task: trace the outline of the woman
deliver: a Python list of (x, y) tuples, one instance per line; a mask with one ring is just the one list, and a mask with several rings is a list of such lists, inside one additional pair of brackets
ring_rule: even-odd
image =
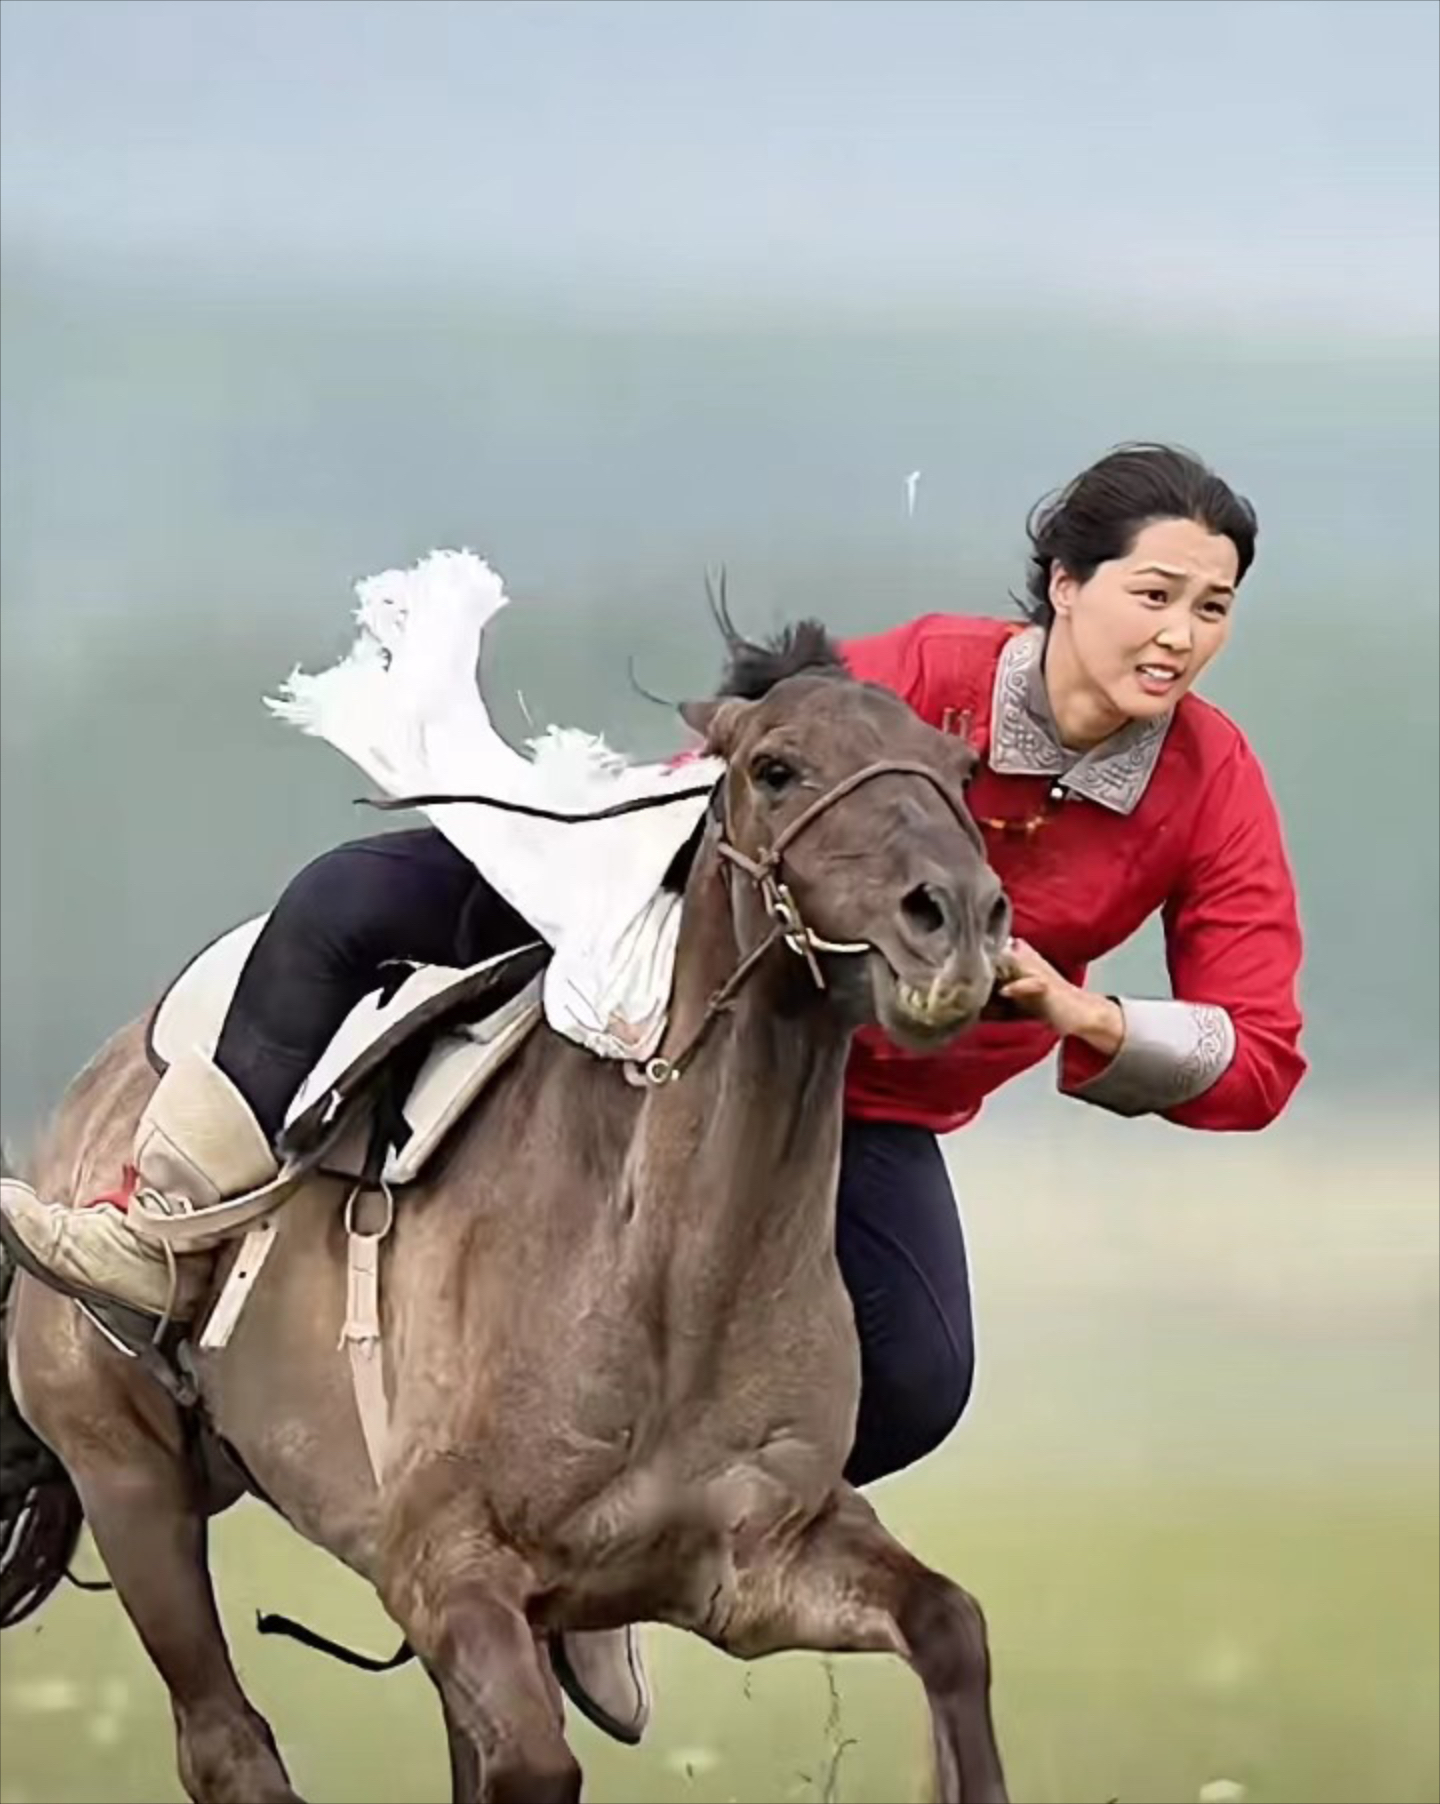
[[(858, 1035), (851, 1065), (837, 1217), (837, 1256), (855, 1308), (862, 1353), (862, 1402), (847, 1477), (862, 1485), (910, 1465), (943, 1441), (967, 1405), (974, 1363), (966, 1248), (937, 1137), (973, 1120), (985, 1096), (1059, 1046), (1061, 1090), (1093, 1105), (1209, 1130), (1258, 1130), (1279, 1115), (1304, 1073), (1295, 982), (1302, 953), (1293, 886), (1275, 810), (1261, 768), (1236, 726), (1189, 691), (1229, 638), (1238, 588), (1253, 560), (1257, 525), (1251, 507), (1187, 453), (1141, 444), (1107, 455), (1031, 516), (1027, 623), (935, 615), (844, 647), (855, 675), (898, 691), (933, 725), (968, 736), (983, 754), (968, 797), (1014, 907), (1016, 972), (993, 1016), (938, 1056), (909, 1056), (872, 1029)], [(404, 957), (462, 966), (528, 937), (526, 928), (438, 832), (426, 829), (342, 846), (305, 869), (281, 898), (245, 969), (213, 1061), (176, 1062), (142, 1117), (134, 1158), (141, 1182), (177, 1207), (203, 1206), (273, 1176), (272, 1145), (296, 1089), (349, 1009), (372, 988), (380, 961)], [(57, 1274), (158, 1312), (169, 1290), (167, 1272), (114, 1206), (64, 1210), (7, 1184), (3, 1204), (12, 1229)], [(571, 1695), (611, 1732), (637, 1740), (647, 1709), (632, 1645), (620, 1636), (568, 1637)], [(1086, 969), (1161, 913), (1174, 997), (1160, 1001), (1110, 998), (1086, 988)]]

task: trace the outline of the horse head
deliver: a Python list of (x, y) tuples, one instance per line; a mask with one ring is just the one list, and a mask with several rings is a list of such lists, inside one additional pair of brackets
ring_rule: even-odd
[(738, 946), (747, 957), (777, 938), (805, 958), (815, 983), (853, 1026), (878, 1022), (896, 1042), (914, 1051), (932, 1050), (975, 1022), (990, 996), (1010, 927), (1010, 909), (963, 794), (977, 756), (967, 744), (928, 725), (895, 693), (854, 680), (822, 626), (807, 620), (762, 647), (735, 635), (721, 604), (719, 614), (730, 649), (729, 666), (715, 699), (682, 705), (682, 715), (727, 767), (715, 800), (713, 832), (730, 878)]

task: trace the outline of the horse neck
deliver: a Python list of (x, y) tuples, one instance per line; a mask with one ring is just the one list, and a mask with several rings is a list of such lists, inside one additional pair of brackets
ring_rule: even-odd
[[(801, 961), (779, 944), (757, 966), (728, 1010), (711, 1022), (683, 1076), (652, 1097), (637, 1146), (636, 1203), (673, 1224), (675, 1257), (707, 1286), (721, 1283), (725, 1272), (790, 1265), (826, 1254), (832, 1246), (848, 1031), (825, 1005)], [(699, 1029), (711, 996), (730, 978), (742, 956), (730, 897), (714, 847), (706, 844), (687, 886), (673, 994), (670, 1045), (682, 1045)], [(750, 935), (768, 930), (741, 877), (731, 879)]]

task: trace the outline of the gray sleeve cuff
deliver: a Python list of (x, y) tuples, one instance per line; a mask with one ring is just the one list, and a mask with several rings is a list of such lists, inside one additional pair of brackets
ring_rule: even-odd
[(1219, 1006), (1179, 1001), (1117, 998), (1126, 1026), (1121, 1048), (1102, 1072), (1069, 1091), (1077, 1099), (1129, 1117), (1165, 1111), (1191, 1101), (1209, 1090), (1232, 1064), (1236, 1045), (1235, 1027), (1227, 1011)]

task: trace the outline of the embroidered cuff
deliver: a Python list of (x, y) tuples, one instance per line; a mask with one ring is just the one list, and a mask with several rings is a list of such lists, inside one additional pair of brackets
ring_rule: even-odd
[(1064, 1086), (1073, 1097), (1126, 1117), (1159, 1113), (1191, 1101), (1212, 1088), (1233, 1061), (1237, 1037), (1228, 1011), (1218, 1006), (1179, 1001), (1117, 998), (1126, 1026), (1121, 1049), (1097, 1075)]

